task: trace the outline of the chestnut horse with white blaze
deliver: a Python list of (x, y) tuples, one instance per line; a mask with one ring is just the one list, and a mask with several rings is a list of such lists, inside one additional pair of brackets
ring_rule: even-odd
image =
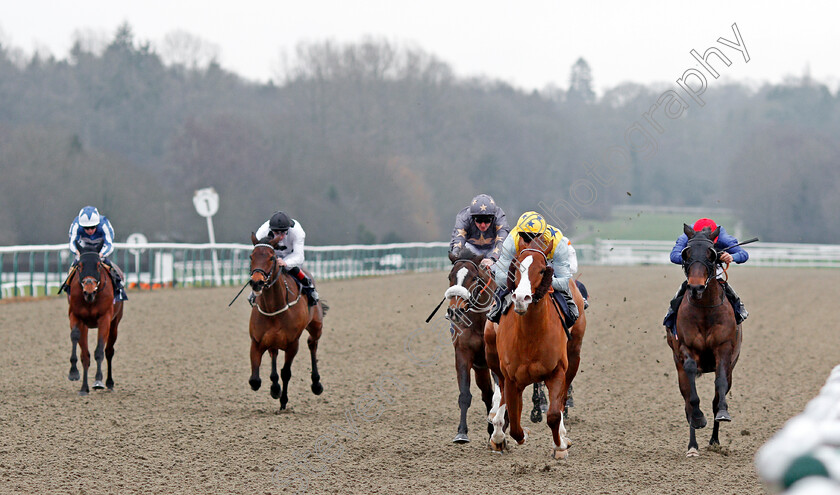
[[(254, 392), (262, 386), (259, 371), (263, 354), (268, 350), (272, 361), (270, 378), (272, 382), (270, 390), (271, 398), (280, 399), (280, 410), (285, 409), (288, 401), (288, 383), (291, 377), (291, 364), (298, 351), (299, 340), (305, 328), (309, 333), (308, 344), (311, 356), (311, 390), (316, 395), (320, 395), (323, 389), (317, 367), (317, 349), (322, 330), (323, 318), (328, 308), (323, 302), (309, 307), (294, 277), (288, 274), (278, 262), (274, 248), (281, 238), (277, 237), (262, 244), (253, 232), (251, 238), (254, 247), (250, 256), (250, 285), (256, 297), (251, 313), (249, 327), (251, 342), (250, 356), (252, 371), (249, 383)], [(278, 376), (277, 361), (278, 350), (285, 350), (285, 363)], [(282, 390), (279, 383), (278, 378), (282, 378)]]
[(580, 347), (586, 324), (583, 299), (575, 283), (570, 283), (573, 297), (580, 310), (580, 316), (567, 334), (560, 312), (552, 300), (552, 285), (553, 269), (547, 258), (554, 250), (553, 240), (543, 249), (531, 248), (520, 238), (520, 252), (510, 266), (507, 283), (509, 287), (515, 287), (513, 294), (514, 312), (503, 315), (498, 326), (488, 321), (485, 327), (485, 339), (488, 364), (499, 379), (501, 401), (498, 410), (493, 410), (488, 417), (494, 428), (490, 442), (491, 449), (501, 451), (506, 448), (504, 426), (507, 412), (511, 437), (521, 445), (527, 438), (527, 432), (521, 427), (522, 393), (529, 384), (544, 381), (548, 390), (550, 403), (547, 415), (547, 423), (551, 430), (554, 444), (551, 454), (554, 459), (566, 459), (571, 442), (567, 435), (563, 415), (569, 387), (578, 369)]

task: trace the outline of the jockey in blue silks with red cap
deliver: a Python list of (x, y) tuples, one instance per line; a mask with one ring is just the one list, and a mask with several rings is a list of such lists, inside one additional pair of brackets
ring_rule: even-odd
[[(719, 254), (718, 263), (733, 263), (742, 264), (749, 259), (748, 252), (738, 245), (738, 240), (733, 236), (728, 234), (721, 225), (718, 237), (714, 239), (714, 248)], [(717, 279), (722, 284), (725, 293), (734, 310), (737, 325), (747, 318), (749, 314), (738, 296), (728, 283), (723, 278), (723, 270), (718, 266)], [(668, 311), (663, 322), (664, 326), (673, 334), (675, 330), (676, 314), (687, 287), (688, 282), (684, 281), (671, 303)], [(682, 251), (686, 248), (688, 241), (688, 236), (684, 233), (678, 237), (670, 255), (671, 262), (677, 264), (683, 264)], [(693, 228), (697, 233), (707, 227), (713, 232), (718, 226), (714, 221), (708, 218), (701, 218), (694, 223)]]

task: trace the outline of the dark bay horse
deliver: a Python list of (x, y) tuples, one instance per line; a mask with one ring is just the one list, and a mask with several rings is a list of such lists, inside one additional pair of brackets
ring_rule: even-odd
[[(68, 295), (72, 349), (70, 361), (71, 365), (68, 377), (72, 382), (81, 379), (77, 368), (76, 345), (79, 345), (83, 369), (82, 384), (79, 394), (83, 396), (89, 394), (88, 379), (88, 370), (90, 363), (90, 354), (88, 348), (88, 328), (98, 328), (97, 345), (94, 352), (97, 367), (93, 389), (113, 389), (114, 383), (112, 376), (112, 359), (120, 321), (123, 315), (123, 301), (114, 302), (114, 286), (106, 265), (101, 262), (99, 252), (102, 245), (101, 239), (98, 243), (76, 244), (80, 256), (79, 261), (68, 282), (70, 288)], [(102, 357), (107, 358), (108, 369), (106, 383), (102, 384)]]
[[(291, 364), (298, 350), (299, 339), (305, 329), (309, 332), (308, 345), (310, 351), (312, 368), (311, 377), (312, 382), (311, 389), (315, 395), (320, 395), (323, 389), (317, 367), (317, 349), (322, 330), (323, 319), (327, 308), (322, 302), (310, 307), (301, 292), (295, 278), (288, 274), (278, 262), (275, 252), (275, 246), (280, 240), (279, 236), (266, 243), (261, 243), (252, 232), (253, 249), (250, 258), (250, 284), (257, 298), (251, 312), (249, 327), (251, 342), (250, 356), (252, 371), (249, 383), (254, 392), (262, 386), (259, 371), (263, 354), (268, 350), (272, 361), (270, 394), (273, 399), (280, 399), (280, 410), (285, 409), (288, 401), (288, 383), (291, 377)], [(277, 372), (277, 360), (278, 350), (285, 350), (285, 362), (279, 376)], [(283, 380), (282, 390), (279, 382), (279, 377)]]
[(514, 311), (502, 316), (498, 326), (488, 322), (485, 328), (485, 339), (488, 364), (498, 378), (502, 394), (500, 407), (488, 416), (494, 427), (490, 443), (491, 448), (502, 451), (505, 447), (505, 412), (509, 421), (511, 437), (521, 445), (528, 437), (521, 425), (522, 392), (529, 384), (544, 381), (548, 390), (550, 403), (547, 415), (547, 422), (552, 431), (553, 443), (552, 458), (566, 459), (571, 442), (567, 436), (563, 418), (568, 389), (578, 369), (580, 345), (586, 325), (582, 296), (574, 283), (570, 285), (575, 302), (581, 310), (579, 318), (570, 330), (571, 340), (564, 329), (561, 316), (551, 300), (553, 269), (546, 258), (553, 250), (553, 241), (543, 249), (531, 248), (520, 239), (520, 253), (512, 263), (508, 275), (508, 287), (515, 287), (513, 293)]
[(716, 279), (718, 257), (713, 240), (719, 235), (719, 227), (711, 233), (708, 227), (696, 233), (691, 226), (684, 225), (684, 231), (689, 240), (682, 254), (683, 266), (687, 279), (687, 292), (679, 307), (676, 322), (675, 334), (666, 331), (668, 343), (672, 350), (679, 380), (679, 387), (685, 402), (685, 410), (690, 429), (690, 439), (686, 455), (691, 458), (699, 455), (694, 429), (706, 427), (707, 421), (700, 407), (700, 401), (695, 384), (695, 377), (703, 373), (715, 373), (715, 396), (712, 404), (714, 415), (714, 426), (709, 444), (714, 447), (720, 444), (718, 437), (720, 422), (731, 421), (725, 396), (732, 386), (732, 372), (739, 356), (742, 337), (740, 325), (736, 325), (733, 309), (725, 295), (722, 285)]
[[(450, 287), (445, 291), (445, 296), (448, 301), (447, 318), (451, 323), (452, 340), (455, 351), (455, 364), (460, 392), (458, 402), (460, 410), (460, 421), (457, 434), (453, 440), (454, 443), (469, 443), (467, 421), (467, 412), (472, 400), (470, 389), (470, 369), (474, 370), (476, 383), (481, 391), (482, 399), (489, 415), (493, 400), (493, 385), (485, 357), (484, 328), (487, 317), (487, 312), (492, 304), (495, 284), (489, 271), (479, 267), (483, 256), (473, 254), (467, 251), (459, 257), (449, 254), (453, 265), (449, 275)], [(492, 425), (488, 424), (487, 429), (489, 435), (492, 431)]]

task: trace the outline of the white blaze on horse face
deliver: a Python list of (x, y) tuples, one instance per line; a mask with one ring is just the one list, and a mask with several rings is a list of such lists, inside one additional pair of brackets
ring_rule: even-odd
[(456, 274), (456, 284), (448, 288), (445, 293), (445, 298), (450, 299), (453, 297), (459, 297), (465, 300), (470, 300), (470, 292), (463, 285), (466, 276), (469, 272), (466, 267), (462, 267)]
[(521, 263), (519, 268), (521, 273), (520, 280), (513, 294), (514, 308), (517, 313), (524, 313), (531, 301), (531, 297), (533, 293), (530, 280), (528, 276), (528, 270), (533, 262), (533, 256), (529, 255)]

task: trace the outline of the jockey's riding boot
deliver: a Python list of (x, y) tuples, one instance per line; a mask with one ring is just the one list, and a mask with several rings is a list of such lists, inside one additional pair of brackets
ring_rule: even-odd
[(727, 282), (722, 282), (725, 293), (733, 308), (735, 314), (736, 324), (741, 324), (749, 315), (738, 295)]
[(566, 325), (570, 328), (575, 324), (580, 315), (579, 310), (570, 292), (566, 290), (561, 290), (559, 291), (564, 298), (569, 311), (569, 320)]
[(588, 309), (590, 305), (589, 304), (587, 299), (584, 299), (584, 310)]
[(687, 282), (683, 282), (681, 286), (670, 303), (668, 311), (663, 321), (663, 325), (672, 333), (674, 333), (676, 316), (679, 307), (687, 287)]
[(498, 324), (500, 320), (505, 302), (505, 298), (511, 292), (507, 289), (502, 287), (498, 287), (496, 291), (494, 297), (494, 305), (488, 313), (487, 317), (489, 321), (493, 322)]
[(301, 281), (302, 293), (308, 297), (308, 306), (315, 306), (319, 300), (319, 296), (312, 281), (309, 277), (305, 277)]
[(251, 307), (255, 306), (256, 294), (252, 291), (248, 297), (248, 301)]
[(72, 275), (78, 264), (78, 259), (75, 259), (68, 270), (68, 273), (64, 281), (58, 290), (58, 294), (61, 294), (64, 290), (69, 296), (70, 290), (69, 282)]

